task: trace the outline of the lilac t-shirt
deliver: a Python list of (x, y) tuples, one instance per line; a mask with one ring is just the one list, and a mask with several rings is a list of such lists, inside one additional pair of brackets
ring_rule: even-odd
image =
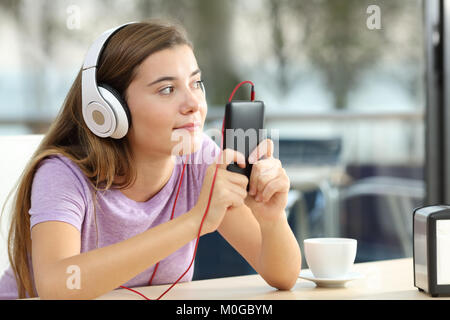
[[(179, 156), (172, 174), (169, 180), (158, 193), (146, 202), (137, 202), (128, 198), (118, 189), (112, 189), (97, 193), (96, 217), (98, 234), (95, 227), (92, 189), (87, 178), (75, 163), (61, 155), (55, 155), (42, 161), (33, 179), (30, 214), (30, 228), (39, 223), (47, 221), (62, 221), (70, 224), (79, 230), (81, 235), (81, 253), (96, 249), (97, 243), (99, 248), (123, 241), (169, 220), (171, 215), (183, 167)], [(189, 211), (196, 203), (200, 192), (207, 167), (211, 164), (219, 153), (220, 148), (206, 133), (202, 133), (201, 148), (189, 156), (174, 213), (175, 218)], [(166, 284), (175, 282), (187, 269), (192, 259), (196, 240), (195, 239), (161, 261), (151, 284)], [(17, 288), (11, 267), (9, 267), (0, 278), (0, 299), (14, 299), (18, 297)], [(127, 287), (147, 286), (155, 266), (150, 267), (123, 285)], [(180, 281), (191, 281), (193, 274), (193, 266)]]

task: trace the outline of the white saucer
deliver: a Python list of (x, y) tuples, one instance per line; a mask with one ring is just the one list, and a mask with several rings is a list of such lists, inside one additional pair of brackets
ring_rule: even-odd
[(298, 277), (307, 280), (315, 282), (318, 287), (344, 287), (347, 282), (350, 281), (363, 278), (365, 276), (361, 274), (356, 272), (351, 272), (346, 275), (346, 276), (338, 278), (318, 278), (314, 277), (314, 276), (310, 269), (305, 269), (300, 271), (300, 273)]

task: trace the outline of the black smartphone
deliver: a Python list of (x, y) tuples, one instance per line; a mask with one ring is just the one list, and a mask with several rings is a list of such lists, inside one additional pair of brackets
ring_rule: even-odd
[[(252, 168), (252, 164), (248, 163), (248, 158), (251, 153), (261, 141), (265, 139), (264, 120), (265, 122), (264, 111), (264, 103), (261, 101), (233, 101), (228, 103), (227, 104), (225, 109), (224, 138), (223, 149), (229, 148), (239, 151), (245, 156), (246, 166), (245, 168), (240, 168), (238, 164), (233, 162), (227, 166), (227, 170), (243, 174), (250, 178)], [(246, 189), (249, 190), (249, 184)]]

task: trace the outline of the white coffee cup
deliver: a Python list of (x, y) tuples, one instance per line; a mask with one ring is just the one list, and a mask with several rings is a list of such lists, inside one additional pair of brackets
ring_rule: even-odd
[(357, 246), (357, 240), (346, 238), (312, 238), (304, 240), (304, 250), (307, 263), (315, 278), (338, 278), (345, 277), (351, 270), (356, 256)]

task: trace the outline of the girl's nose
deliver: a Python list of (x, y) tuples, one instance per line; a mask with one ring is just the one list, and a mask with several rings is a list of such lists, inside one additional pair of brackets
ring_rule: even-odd
[(194, 112), (198, 111), (202, 102), (203, 98), (199, 95), (203, 95), (191, 90), (187, 89), (189, 90), (186, 90), (185, 98), (182, 105), (182, 109), (183, 113), (190, 112), (188, 111)]

